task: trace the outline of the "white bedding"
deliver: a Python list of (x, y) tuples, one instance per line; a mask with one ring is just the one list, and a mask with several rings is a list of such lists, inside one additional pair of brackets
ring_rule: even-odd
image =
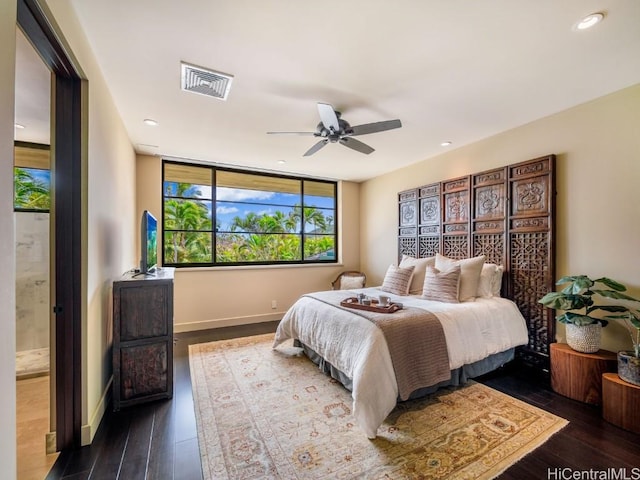
[[(386, 342), (380, 329), (367, 319), (342, 309), (331, 306), (308, 297), (301, 297), (287, 312), (278, 326), (273, 347), (275, 348), (287, 339), (298, 339), (318, 353), (326, 360), (353, 380), (352, 394), (354, 418), (369, 438), (376, 438), (377, 429), (395, 406), (398, 394), (395, 376)], [(525, 321), (514, 302), (503, 298), (478, 298), (474, 301), (455, 304), (430, 301), (410, 296), (394, 296), (373, 287), (349, 291), (349, 293), (363, 292), (370, 296), (387, 295), (394, 302), (430, 311), (436, 315), (442, 324), (446, 339), (451, 370), (483, 359), (490, 355), (527, 343), (528, 337)]]

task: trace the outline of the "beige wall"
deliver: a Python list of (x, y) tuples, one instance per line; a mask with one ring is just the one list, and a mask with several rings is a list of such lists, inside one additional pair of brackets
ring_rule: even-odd
[[(361, 186), (361, 265), (369, 274), (373, 283), (380, 283), (389, 264), (396, 261), (397, 193), (403, 190), (551, 154), (557, 154), (557, 275), (584, 274), (594, 277), (607, 276), (627, 284), (632, 294), (640, 296), (640, 264), (638, 260), (640, 240), (640, 202), (636, 193), (640, 182), (640, 84), (470, 145), (449, 152), (366, 182)], [(603, 347), (614, 351), (630, 347), (630, 339), (617, 322), (603, 330)], [(560, 338), (565, 334), (561, 325), (557, 330)]]
[(83, 209), (85, 220), (83, 255), (85, 259), (83, 284), (82, 355), (82, 443), (87, 444), (93, 438), (108, 401), (106, 394), (112, 373), (110, 351), (112, 336), (112, 310), (111, 295), (112, 281), (132, 266), (135, 259), (135, 154), (106, 84), (84, 33), (68, 0), (48, 0), (47, 4), (66, 41), (88, 81), (88, 116), (87, 121), (88, 128)]
[[(177, 332), (275, 320), (279, 320), (288, 307), (303, 293), (331, 288), (330, 283), (340, 271), (348, 269), (359, 269), (359, 184), (341, 181), (339, 188), (340, 204), (338, 214), (339, 227), (342, 234), (340, 249), (342, 264), (337, 266), (253, 267), (223, 267), (207, 269), (178, 269), (176, 273), (174, 299), (175, 304), (174, 323)], [(137, 167), (137, 212), (139, 216), (144, 209), (150, 210), (156, 218), (161, 219), (161, 158), (149, 156), (138, 156)], [(278, 306), (272, 310), (272, 300), (276, 300)]]
[(13, 183), (13, 157), (15, 84), (16, 1), (1, 1), (0, 6), (0, 225), (0, 246), (0, 264), (3, 270), (0, 279), (0, 304), (2, 308), (0, 315), (0, 397), (0, 422), (2, 434), (0, 436), (0, 462), (3, 478), (13, 479), (17, 476), (16, 453), (16, 429), (15, 338), (15, 265), (14, 248)]

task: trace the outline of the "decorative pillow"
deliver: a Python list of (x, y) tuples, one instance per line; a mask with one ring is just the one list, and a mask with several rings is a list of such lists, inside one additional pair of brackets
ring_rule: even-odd
[(449, 270), (445, 271), (440, 271), (434, 267), (430, 266), (426, 266), (425, 279), (422, 295), (424, 299), (450, 303), (458, 303), (459, 290), (461, 274), (461, 267), (456, 265)]
[(403, 268), (415, 266), (409, 290), (409, 295), (419, 295), (422, 293), (425, 277), (425, 273), (427, 265), (435, 266), (435, 257), (420, 258), (420, 259), (405, 255), (404, 254), (399, 266)]
[(365, 277), (361, 276), (355, 276), (343, 275), (340, 279), (340, 289), (344, 290), (364, 288)]
[(404, 268), (393, 265), (390, 265), (387, 270), (383, 283), (380, 289), (384, 291), (398, 295), (407, 295), (409, 291), (409, 288), (414, 269), (414, 266)]
[(485, 261), (486, 256), (482, 255), (472, 258), (457, 260), (452, 259), (436, 253), (436, 258), (435, 267), (442, 272), (448, 270), (458, 264), (461, 268), (459, 295), (459, 301), (464, 301), (473, 300), (476, 296), (478, 284), (482, 267)]
[(502, 278), (504, 270), (504, 266), (500, 265), (497, 266), (493, 282), (492, 292), (494, 297), (501, 297)]
[(476, 297), (484, 297), (489, 298), (493, 297), (494, 283), (497, 269), (498, 265), (491, 263), (485, 263), (482, 267), (481, 273), (479, 279)]

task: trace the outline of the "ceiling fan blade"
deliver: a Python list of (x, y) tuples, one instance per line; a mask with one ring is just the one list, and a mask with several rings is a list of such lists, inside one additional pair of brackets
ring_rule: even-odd
[(303, 156), (309, 156), (315, 153), (326, 145), (329, 141), (328, 139), (323, 139), (318, 142), (311, 147), (307, 152), (305, 152)]
[(339, 143), (361, 153), (368, 154), (373, 153), (371, 152), (376, 151), (371, 147), (355, 139), (348, 137), (344, 137), (339, 140)]
[(318, 109), (321, 120), (325, 128), (331, 131), (338, 133), (340, 129), (339, 124), (338, 117), (333, 107), (329, 104), (322, 103), (318, 103)]
[(278, 131), (274, 132), (265, 132), (268, 134), (277, 134), (294, 135), (309, 136), (313, 136), (317, 135), (316, 132), (289, 132)]
[(350, 127), (353, 131), (352, 136), (369, 134), (372, 133), (380, 132), (397, 128), (400, 128), (402, 125), (400, 119), (394, 119), (396, 120), (391, 120), (372, 123), (354, 126)]

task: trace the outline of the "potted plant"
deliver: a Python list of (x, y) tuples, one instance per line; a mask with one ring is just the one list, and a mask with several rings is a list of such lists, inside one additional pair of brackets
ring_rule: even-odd
[[(605, 318), (622, 320), (630, 335), (633, 346), (633, 351), (619, 351), (617, 355), (618, 361), (618, 376), (622, 379), (632, 384), (640, 386), (640, 310), (621, 306), (618, 315), (609, 315)], [(639, 302), (637, 299), (632, 301)]]
[[(628, 308), (618, 305), (596, 304), (594, 300), (595, 295), (616, 300), (636, 300), (622, 293), (626, 291), (626, 287), (620, 283), (605, 277), (599, 278), (594, 280), (585, 275), (565, 276), (557, 281), (556, 285), (568, 284), (560, 291), (547, 293), (539, 302), (547, 307), (565, 312), (555, 317), (558, 321), (566, 325), (567, 344), (573, 349), (585, 353), (593, 353), (600, 350), (601, 328), (607, 326), (608, 321), (604, 318), (591, 315), (598, 310), (618, 314), (625, 312)], [(596, 288), (601, 285), (605, 288)]]

